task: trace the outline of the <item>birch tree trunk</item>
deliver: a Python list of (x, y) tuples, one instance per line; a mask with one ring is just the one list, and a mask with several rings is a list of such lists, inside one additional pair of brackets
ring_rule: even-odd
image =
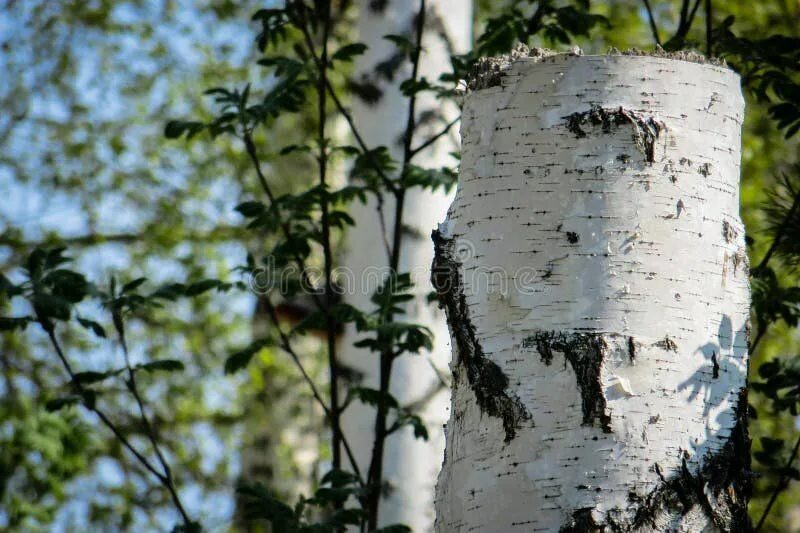
[[(420, 532), (432, 530), (434, 488), (444, 446), (442, 427), (446, 420), (449, 395), (434, 367), (446, 374), (449, 355), (447, 326), (443, 314), (426, 300), (426, 295), (432, 291), (428, 273), (434, 250), (427, 236), (445, 214), (452, 197), (442, 192), (414, 191), (407, 192), (399, 272), (411, 272), (416, 285), (416, 297), (408, 306), (402, 320), (428, 326), (435, 335), (435, 348), (431, 353), (418, 356), (406, 355), (394, 361), (391, 392), (402, 405), (414, 405), (431, 433), (428, 441), (415, 439), (410, 428), (405, 428), (387, 439), (383, 470), (388, 489), (380, 501), (380, 525), (403, 523)], [(380, 2), (359, 0), (358, 39), (370, 47), (357, 61), (355, 79), (365, 78), (379, 86), (383, 96), (374, 104), (354, 99), (352, 114), (362, 135), (371, 147), (386, 146), (397, 161), (402, 158), (401, 138), (407, 121), (408, 99), (400, 92), (399, 85), (411, 75), (407, 59), (400, 58), (399, 68), (390, 81), (376, 72), (378, 65), (389, 69), (397, 53), (395, 45), (382, 37), (391, 34), (414, 36), (414, 23), (419, 7), (419, 1), (399, 0)], [(378, 203), (373, 199), (365, 206), (354, 202), (350, 213), (357, 223), (347, 234), (343, 262), (349, 275), (347, 302), (361, 309), (371, 309), (370, 297), (388, 271), (375, 267), (386, 264), (385, 242), (391, 242), (395, 206), (391, 194), (383, 198), (384, 227), (379, 224)], [(471, 0), (428, 0), (419, 75), (433, 81), (450, 68), (449, 53), (462, 53), (469, 49), (472, 19)], [(349, 438), (362, 471), (366, 472), (373, 449), (375, 409), (355, 402), (342, 415), (342, 429)], [(427, 93), (418, 95), (417, 118), (420, 125), (412, 146), (417, 146), (459, 115), (456, 105), (443, 105)], [(361, 385), (378, 389), (378, 355), (352, 346), (360, 337), (353, 328), (347, 328), (342, 339), (342, 362), (363, 377)], [(413, 160), (421, 167), (439, 167), (455, 163), (448, 153), (458, 148), (455, 130)], [(438, 112), (440, 119), (428, 123), (419, 120)]]
[(462, 119), (462, 164), (457, 193), (446, 220), (434, 234), (436, 250), (433, 280), (447, 313), (453, 344), (453, 392), (444, 466), (437, 483), (437, 531), (741, 531), (749, 528), (746, 506), (750, 486), (746, 391), (749, 293), (744, 231), (739, 215), (740, 128), (744, 109), (738, 76), (726, 67), (702, 62), (701, 58), (620, 55), (588, 56), (521, 50), (509, 57), (483, 61), (471, 84)]

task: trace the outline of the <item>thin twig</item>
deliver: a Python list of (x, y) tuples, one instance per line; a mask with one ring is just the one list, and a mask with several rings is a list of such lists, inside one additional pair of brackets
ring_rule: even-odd
[(651, 7), (649, 0), (643, 0), (645, 5), (648, 16), (649, 22), (653, 36), (657, 45), (661, 46), (661, 42), (657, 25), (656, 24), (654, 14)]
[[(357, 127), (351, 114), (344, 106), (339, 98), (333, 85), (330, 80), (326, 77), (326, 86), (330, 97), (336, 107), (338, 112), (344, 117), (357, 143), (366, 156), (370, 164), (376, 172), (385, 186), (391, 191), (395, 191), (396, 187), (394, 183), (381, 166), (373, 157), (371, 150), (364, 140)], [(306, 43), (306, 48), (315, 64), (318, 69), (321, 67), (321, 60), (317, 55), (313, 45), (313, 40), (307, 28), (301, 22), (300, 27)]]
[(428, 139), (417, 147), (412, 149), (410, 154), (412, 158), (420, 152), (433, 144), (450, 131), (454, 125), (456, 125), (460, 120), (460, 115), (447, 124), (444, 129), (439, 132)]
[(319, 169), (319, 184), (321, 188), (321, 243), (323, 251), (326, 309), (327, 341), (329, 376), (330, 413), (332, 432), (331, 440), (332, 452), (332, 467), (336, 470), (341, 469), (341, 439), (339, 393), (339, 373), (336, 348), (337, 325), (330, 311), (334, 296), (332, 277), (333, 262), (330, 232), (329, 210), (326, 179), (328, 158), (325, 133), (327, 113), (327, 90), (328, 46), (331, 19), (330, 8), (330, 0), (323, 0), (321, 52), (318, 74), (317, 94), (318, 98), (318, 130), (317, 134), (319, 147), (318, 165)]
[(678, 27), (674, 35), (667, 43), (668, 45), (678, 39), (680, 46), (683, 46), (683, 43), (690, 30), (697, 12), (701, 3), (701, 0), (696, 0), (691, 10), (689, 10), (690, 0), (683, 0), (682, 2), (679, 22)]
[[(271, 204), (275, 204), (275, 197), (266, 179), (261, 167), (260, 161), (257, 154), (256, 148), (251, 135), (249, 131), (244, 131), (243, 138), (248, 155), (256, 171), (260, 184)], [(307, 271), (305, 262), (300, 254), (294, 253), (294, 259), (299, 268), (303, 285), (310, 288), (312, 286)], [(319, 310), (324, 311), (325, 307), (322, 301), (314, 291), (310, 289), (309, 293), (316, 306)], [(280, 226), (285, 239), (289, 240), (291, 235), (291, 230), (289, 226), (285, 221), (281, 221)]]
[(163, 471), (164, 484), (169, 492), (174, 504), (186, 521), (188, 517), (176, 489), (171, 468), (160, 448), (156, 432), (146, 413), (143, 401), (137, 385), (135, 372), (131, 365), (128, 347), (125, 335), (124, 324), (120, 310), (116, 309), (112, 311), (115, 327), (117, 329), (118, 337), (124, 356), (124, 361), (128, 376), (127, 385), (128, 389), (136, 401), (144, 429)]
[(776, 232), (770, 247), (761, 261), (753, 271), (757, 272), (765, 268), (773, 255), (781, 243), (789, 228), (789, 223), (794, 217), (800, 206), (800, 192), (794, 195), (793, 202), (786, 216)]
[(700, 4), (700, 0), (696, 0), (696, 1), (691, 11), (687, 24), (687, 34), (689, 29), (693, 23), (696, 14), (699, 8)]
[(706, 29), (706, 57), (711, 58), (712, 54), (712, 34), (713, 30), (712, 25), (713, 19), (712, 4), (712, 0), (705, 0), (705, 7)]
[[(280, 346), (290, 357), (310, 389), (315, 400), (321, 407), (327, 419), (333, 424), (334, 422), (331, 416), (331, 411), (322, 396), (313, 380), (306, 370), (296, 352), (292, 347), (290, 337), (279, 327), (277, 313), (274, 306), (266, 295), (262, 297), (262, 303), (265, 307), (271, 321), (275, 324), (275, 328), (280, 338)], [(362, 486), (366, 485), (365, 484), (351, 447), (340, 427), (339, 429), (342, 439), (342, 444), (352, 468)]]
[(751, 356), (754, 353), (760, 342), (764, 336), (769, 326), (768, 322), (767, 324), (764, 324), (757, 334), (755, 338), (749, 347), (749, 352)]
[(786, 464), (783, 469), (783, 471), (766, 507), (765, 508), (755, 529), (756, 532), (760, 531), (778, 496), (786, 487), (790, 481), (788, 473), (800, 450), (800, 435), (795, 443), (793, 450)]
[(384, 203), (384, 199), (382, 194), (376, 194), (376, 206), (381, 232), (382, 241), (387, 257), (387, 261), (391, 259), (391, 248), (389, 243), (384, 211), (383, 209)]
[[(85, 407), (96, 414), (107, 428), (111, 430), (117, 439), (139, 462), (143, 467), (158, 479), (161, 484), (167, 488), (171, 495), (174, 503), (186, 526), (191, 527), (193, 523), (186, 512), (174, 488), (167, 477), (156, 469), (144, 455), (138, 451), (110, 418), (95, 405), (84, 402)], [(39, 322), (45, 330), (52, 345), (63, 366), (70, 377), (71, 384), (81, 397), (85, 397), (87, 391), (78, 380), (55, 334), (54, 326), (48, 323), (48, 319), (39, 316)]]

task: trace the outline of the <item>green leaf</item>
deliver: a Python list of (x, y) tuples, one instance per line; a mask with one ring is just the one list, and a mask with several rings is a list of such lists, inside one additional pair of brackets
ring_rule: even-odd
[(32, 303), (38, 317), (55, 319), (64, 321), (69, 320), (71, 312), (71, 307), (70, 302), (62, 298), (50, 294), (42, 293), (35, 293), (32, 299)]
[(74, 381), (82, 385), (90, 384), (99, 382), (104, 380), (113, 375), (113, 372), (106, 372), (86, 371), (84, 372), (79, 372), (74, 375)]
[(14, 284), (4, 275), (0, 273), (0, 295), (5, 294), (9, 298), (16, 296), (23, 293), (22, 288)]
[(407, 36), (394, 34), (383, 35), (383, 39), (387, 40), (395, 44), (399, 50), (405, 54), (410, 55), (415, 48), (414, 44)]
[(44, 269), (45, 262), (47, 255), (45, 251), (39, 248), (35, 248), (29, 255), (26, 261), (26, 268), (31, 278), (37, 277)]
[(186, 289), (186, 285), (179, 283), (170, 283), (159, 288), (150, 296), (153, 298), (159, 298), (169, 300), (174, 300), (185, 295)]
[(775, 375), (780, 371), (780, 361), (776, 359), (765, 363), (760, 366), (758, 370), (759, 376), (766, 379)]
[(235, 210), (244, 216), (249, 218), (258, 216), (264, 212), (266, 208), (263, 203), (256, 201), (247, 201), (242, 203), (241, 203), (235, 207)]
[(389, 393), (366, 387), (354, 387), (349, 390), (350, 394), (357, 398), (363, 403), (377, 407), (382, 405), (389, 408), (397, 408), (399, 405), (395, 397)]
[(94, 321), (80, 317), (76, 317), (81, 326), (92, 331), (96, 335), (99, 337), (106, 338), (106, 333), (104, 329), (101, 325)]
[(364, 53), (368, 47), (363, 43), (352, 43), (342, 47), (331, 56), (331, 59), (335, 61), (352, 61), (353, 58)]
[(42, 283), (50, 287), (53, 295), (64, 299), (71, 303), (76, 303), (82, 300), (88, 293), (89, 289), (89, 285), (84, 276), (79, 273), (64, 269), (57, 269), (49, 272), (42, 278)]
[(0, 317), (0, 331), (25, 330), (29, 322), (33, 321), (32, 317)]
[(356, 484), (358, 483), (358, 478), (355, 474), (339, 469), (332, 469), (324, 475), (320, 481), (320, 485), (324, 485), (329, 484), (333, 487), (337, 487)]
[(295, 532), (299, 530), (299, 519), (292, 508), (273, 497), (260, 482), (253, 485), (240, 485), (236, 491), (241, 496), (244, 503), (244, 515), (249, 519), (265, 519), (271, 524), (274, 532)]
[(203, 293), (213, 289), (221, 287), (223, 284), (220, 280), (212, 279), (207, 279), (192, 283), (186, 288), (185, 294), (189, 297), (196, 296)]
[(176, 139), (186, 134), (188, 140), (200, 132), (206, 127), (204, 123), (193, 121), (189, 121), (171, 120), (165, 125), (164, 134), (167, 139)]
[(771, 454), (779, 452), (783, 448), (784, 444), (784, 439), (777, 439), (766, 437), (760, 437), (761, 444), (764, 451)]
[(298, 145), (294, 144), (292, 145), (288, 145), (282, 148), (279, 152), (280, 155), (287, 155), (296, 152), (310, 152), (311, 148), (306, 145)]
[(136, 289), (146, 281), (146, 278), (141, 277), (127, 283), (123, 286), (121, 290), (121, 294), (123, 294), (134, 291)]
[(82, 399), (81, 397), (76, 395), (71, 395), (73, 396), (62, 397), (49, 400), (46, 402), (45, 407), (46, 410), (51, 412), (59, 410), (66, 407), (80, 403)]
[(263, 348), (272, 344), (271, 339), (259, 339), (248, 346), (231, 354), (226, 360), (224, 368), (225, 374), (232, 374), (246, 367), (249, 363), (254, 355)]
[(149, 372), (160, 371), (172, 372), (177, 371), (183, 371), (185, 368), (184, 364), (180, 361), (172, 359), (165, 359), (161, 360), (157, 360), (135, 366), (137, 369), (141, 369)]

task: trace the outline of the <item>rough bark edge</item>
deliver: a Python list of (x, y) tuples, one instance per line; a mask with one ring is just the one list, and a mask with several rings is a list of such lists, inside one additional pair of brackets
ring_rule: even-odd
[(439, 306), (445, 310), (452, 339), (458, 350), (458, 364), (464, 368), (471, 388), (475, 394), (478, 405), (483, 413), (502, 419), (506, 444), (515, 438), (517, 430), (522, 422), (531, 419), (531, 415), (517, 396), (508, 390), (509, 380), (497, 364), (486, 358), (470, 319), (458, 262), (452, 257), (452, 240), (447, 238), (437, 230), (433, 230), (432, 236), (434, 251), (431, 279), (438, 296)]
[(662, 484), (643, 498), (634, 493), (630, 494), (631, 504), (639, 504), (632, 521), (624, 520), (625, 511), (618, 508), (606, 510), (604, 521), (599, 522), (594, 519), (591, 508), (576, 509), (560, 529), (560, 533), (596, 532), (603, 533), (623, 533), (657, 530), (659, 517), (686, 514), (698, 504), (717, 529), (724, 532), (742, 533), (754, 531), (747, 512), (747, 505), (751, 494), (754, 475), (750, 469), (750, 440), (747, 429), (747, 388), (740, 389), (738, 404), (735, 408), (737, 421), (728, 440), (719, 451), (705, 455), (698, 473), (692, 474), (684, 458), (680, 471), (668, 479), (664, 477), (656, 462), (653, 469), (662, 479)]
[(736, 422), (727, 441), (719, 451), (707, 454), (703, 459), (699, 471), (695, 474), (691, 473), (684, 460), (680, 471), (647, 496), (637, 512), (633, 524), (634, 530), (653, 523), (659, 512), (666, 510), (685, 513), (695, 505), (701, 505), (716, 527), (723, 531), (746, 532), (753, 530), (747, 511), (747, 506), (752, 490), (753, 473), (750, 468), (750, 440), (747, 427), (747, 415), (748, 409), (747, 388), (743, 387), (739, 392), (739, 399), (735, 408)]
[[(750, 469), (750, 440), (747, 429), (747, 388), (743, 387), (739, 392), (738, 402), (735, 408), (736, 422), (728, 439), (720, 450), (703, 457), (699, 471), (692, 474), (684, 457), (680, 471), (668, 479), (664, 477), (656, 463), (653, 468), (663, 480), (662, 484), (643, 498), (631, 492), (631, 504), (638, 504), (632, 520), (623, 518), (626, 514), (630, 516), (630, 510), (608, 509), (602, 522), (597, 522), (592, 515), (592, 508), (577, 509), (560, 529), (560, 533), (595, 532), (631, 532), (657, 526), (657, 517), (665, 515), (685, 514), (698, 504), (719, 530), (729, 532), (749, 532), (753, 529), (746, 509), (752, 489), (753, 474)], [(607, 334), (574, 333), (542, 331), (523, 339), (523, 348), (535, 348), (546, 365), (552, 364), (555, 351), (563, 353), (575, 372), (582, 399), (584, 425), (592, 426), (598, 421), (604, 432), (612, 432), (600, 375), (603, 359), (608, 349)], [(668, 337), (654, 345), (666, 350), (675, 350), (674, 342)], [(630, 336), (627, 340), (629, 352), (636, 342)]]
[[(501, 81), (514, 62), (523, 60), (532, 62), (555, 61), (559, 58), (578, 57), (584, 55), (579, 47), (573, 47), (570, 52), (562, 53), (543, 48), (530, 48), (519, 42), (508, 54), (493, 57), (479, 58), (474, 64), (470, 73), (465, 81), (469, 91), (479, 90), (502, 85)], [(725, 60), (721, 58), (712, 57), (708, 58), (701, 54), (688, 50), (682, 50), (669, 52), (660, 47), (653, 51), (649, 51), (633, 48), (621, 51), (612, 47), (606, 52), (608, 56), (653, 57), (729, 68)]]
[(636, 144), (644, 154), (647, 163), (655, 163), (655, 143), (666, 128), (665, 124), (651, 116), (645, 116), (639, 113), (621, 107), (615, 108), (604, 108), (598, 105), (593, 105), (588, 111), (576, 112), (564, 117), (567, 129), (578, 138), (585, 138), (588, 134), (582, 127), (588, 124), (595, 127), (600, 126), (603, 133), (611, 133), (612, 129), (629, 123), (634, 129), (633, 137)]
[(561, 352), (574, 370), (582, 401), (583, 426), (598, 426), (606, 433), (611, 433), (611, 418), (607, 411), (607, 403), (603, 390), (601, 375), (602, 366), (609, 347), (604, 334), (572, 333), (549, 331), (540, 331), (523, 340), (523, 348), (535, 347), (546, 365), (551, 365), (554, 357), (553, 351)]

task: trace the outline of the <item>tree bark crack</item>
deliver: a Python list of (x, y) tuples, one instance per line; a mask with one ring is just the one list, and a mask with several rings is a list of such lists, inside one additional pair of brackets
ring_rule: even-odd
[(588, 426), (600, 425), (604, 433), (611, 433), (611, 418), (607, 411), (607, 407), (601, 377), (601, 371), (604, 359), (608, 349), (608, 345), (603, 335), (586, 333), (572, 333), (548, 331), (541, 331), (523, 340), (523, 348), (536, 347), (544, 363), (549, 366), (553, 360), (553, 351), (561, 352), (572, 367), (575, 373), (582, 400), (583, 420), (583, 425)]
[(470, 319), (469, 310), (464, 293), (459, 264), (453, 257), (452, 240), (447, 238), (437, 230), (433, 230), (432, 236), (435, 251), (431, 278), (438, 297), (440, 307), (445, 310), (452, 337), (458, 349), (458, 363), (463, 366), (469, 383), (476, 397), (478, 405), (482, 412), (502, 420), (505, 433), (505, 443), (512, 441), (521, 423), (532, 418), (522, 401), (513, 393), (508, 390), (509, 379), (498, 365), (486, 357), (480, 344), (474, 327)]
[(655, 163), (655, 144), (661, 134), (666, 128), (665, 124), (651, 116), (644, 116), (637, 112), (620, 107), (616, 108), (605, 108), (594, 104), (588, 111), (576, 112), (564, 117), (567, 129), (578, 138), (585, 138), (588, 134), (584, 126), (600, 126), (602, 133), (609, 134), (615, 129), (623, 125), (631, 125), (634, 131), (633, 136), (636, 146), (645, 154), (645, 160), (649, 163)]

